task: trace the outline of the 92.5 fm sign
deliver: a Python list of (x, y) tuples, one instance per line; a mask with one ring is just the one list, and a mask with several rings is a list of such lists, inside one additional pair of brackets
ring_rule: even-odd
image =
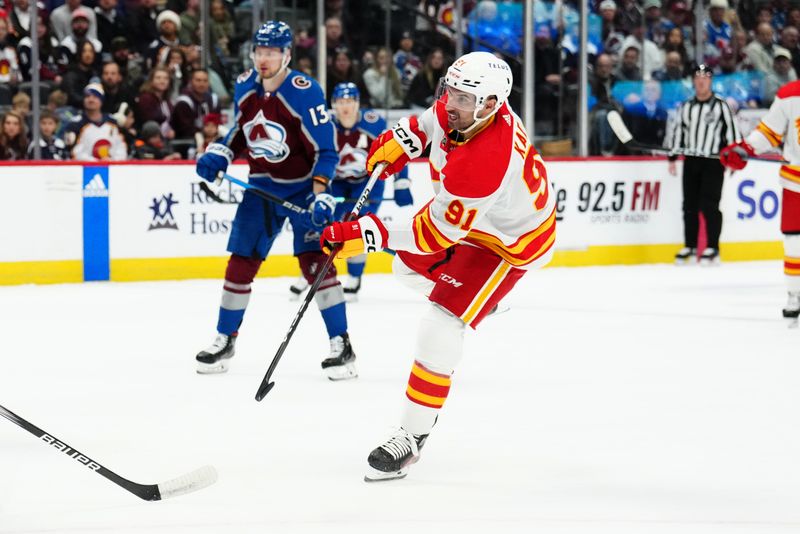
[(556, 247), (561, 249), (580, 248), (597, 245), (671, 243), (681, 240), (681, 206), (680, 178), (668, 175), (666, 163), (661, 161), (606, 162), (600, 161), (585, 162), (553, 162), (546, 164), (556, 198), (558, 219)]

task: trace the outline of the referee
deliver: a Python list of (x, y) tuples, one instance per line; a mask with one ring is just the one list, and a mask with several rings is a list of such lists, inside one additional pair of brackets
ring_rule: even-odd
[[(677, 264), (686, 264), (696, 255), (699, 225), (698, 212), (702, 212), (706, 221), (707, 245), (700, 257), (700, 265), (711, 265), (719, 262), (719, 241), (722, 225), (722, 214), (719, 209), (723, 180), (724, 168), (717, 157), (720, 150), (729, 144), (740, 141), (741, 137), (730, 108), (723, 98), (712, 92), (712, 70), (703, 63), (694, 69), (693, 78), (695, 96), (685, 101), (680, 107), (672, 128), (665, 141), (665, 146), (674, 151), (681, 150), (698, 155), (685, 157), (682, 180), (683, 192), (684, 246), (674, 257)], [(676, 176), (676, 154), (669, 155), (669, 173)]]

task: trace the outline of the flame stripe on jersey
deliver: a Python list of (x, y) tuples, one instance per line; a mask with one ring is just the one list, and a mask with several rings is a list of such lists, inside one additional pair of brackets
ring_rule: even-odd
[(414, 218), (412, 222), (416, 245), (422, 251), (428, 253), (434, 253), (452, 246), (454, 242), (448, 238), (437, 228), (432, 219), (430, 213), (430, 209), (431, 199), (418, 213)]
[(794, 257), (784, 256), (784, 271), (786, 275), (795, 276), (800, 276), (800, 257)]
[(777, 133), (762, 122), (759, 122), (756, 128), (758, 131), (764, 135), (772, 146), (775, 147), (781, 144), (782, 140), (782, 135)]
[(795, 184), (800, 185), (800, 166), (786, 165), (782, 165), (778, 174), (784, 179), (791, 183)]
[(502, 281), (509, 272), (512, 266), (505, 262), (501, 262), (467, 308), (467, 310), (460, 318), (468, 325), (477, 316), (492, 294), (500, 285)]
[(539, 227), (523, 235), (513, 244), (507, 245), (495, 236), (491, 234), (472, 229), (463, 240), (467, 242), (495, 252), (507, 262), (516, 267), (527, 265), (545, 254), (553, 245), (555, 238), (556, 216), (555, 207), (550, 216)]
[(451, 380), (449, 376), (434, 372), (428, 369), (418, 361), (414, 361), (408, 383), (406, 394), (408, 399), (417, 404), (428, 407), (437, 409), (442, 407), (449, 393), (451, 384)]

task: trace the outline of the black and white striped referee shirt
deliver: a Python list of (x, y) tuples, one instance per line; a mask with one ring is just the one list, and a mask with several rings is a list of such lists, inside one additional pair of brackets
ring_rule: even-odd
[(676, 117), (665, 139), (664, 147), (674, 150), (684, 149), (689, 155), (708, 156), (717, 155), (721, 149), (731, 143), (741, 141), (742, 138), (733, 116), (732, 112), (725, 100), (716, 94), (712, 94), (711, 98), (705, 101), (699, 101), (695, 96), (681, 104)]

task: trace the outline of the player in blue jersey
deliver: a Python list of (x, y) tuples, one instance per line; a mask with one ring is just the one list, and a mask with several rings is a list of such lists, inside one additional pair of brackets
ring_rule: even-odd
[[(339, 159), (332, 187), (334, 197), (347, 199), (337, 205), (334, 219), (340, 220), (351, 211), (362, 192), (368, 177), (365, 169), (369, 148), (374, 140), (387, 128), (386, 121), (371, 109), (360, 109), (360, 93), (358, 87), (353, 82), (341, 82), (334, 87), (331, 97), (333, 109), (333, 121), (336, 128), (336, 143)], [(344, 283), (344, 292), (350, 300), (354, 300), (361, 286), (361, 277), (365, 268), (366, 254), (347, 259), (348, 276)], [(413, 204), (407, 168), (403, 168), (394, 178), (394, 200), (399, 207)], [(367, 204), (362, 211), (377, 213), (384, 193), (385, 181), (379, 181), (374, 186)], [(302, 279), (296, 282), (290, 289), (296, 295), (300, 295), (307, 285)]]
[[(223, 141), (211, 144), (197, 162), (197, 173), (206, 180), (214, 181), (238, 154), (245, 155), (250, 168), (249, 182), (293, 203), (310, 206), (307, 214), (299, 215), (246, 191), (235, 216), (227, 250), (231, 253), (226, 272), (217, 328), (218, 334), (211, 346), (197, 355), (199, 374), (226, 372), (251, 292), (251, 284), (288, 216), (294, 231), (294, 250), (305, 278), (311, 282), (326, 256), (319, 250), (319, 233), (333, 218), (336, 204), (328, 189), (337, 163), (334, 127), (326, 107), (323, 92), (317, 82), (302, 73), (287, 68), (291, 58), (292, 32), (284, 22), (268, 21), (261, 26), (253, 38), (253, 69), (240, 75), (234, 88), (235, 124)], [(322, 362), (322, 368), (331, 380), (357, 377), (354, 364), (355, 358), (348, 336), (344, 294), (335, 269), (331, 268), (315, 296), (330, 339), (330, 353)]]

